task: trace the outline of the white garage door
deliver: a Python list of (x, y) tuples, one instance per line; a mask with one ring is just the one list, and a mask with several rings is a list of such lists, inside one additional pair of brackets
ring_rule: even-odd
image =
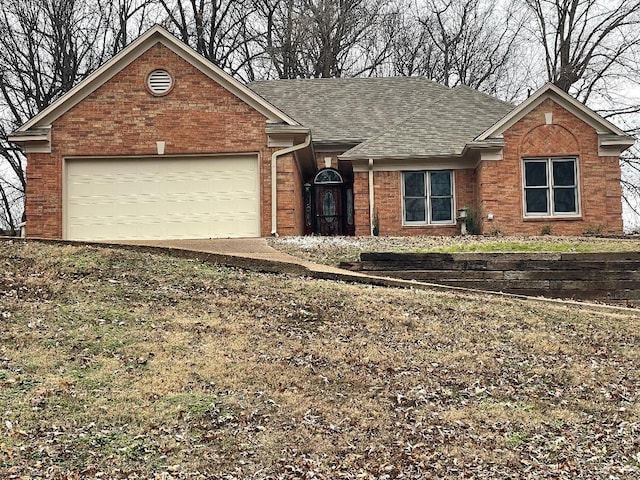
[(75, 159), (66, 161), (65, 208), (66, 238), (82, 240), (158, 239), (234, 237), (260, 237), (259, 218), (259, 202), (258, 159), (255, 155), (198, 158), (132, 159)]

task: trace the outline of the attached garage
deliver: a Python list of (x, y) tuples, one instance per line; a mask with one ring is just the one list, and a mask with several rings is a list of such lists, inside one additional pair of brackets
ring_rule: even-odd
[(197, 238), (260, 237), (259, 179), (258, 154), (216, 156), (100, 159), (102, 158), (65, 159), (64, 218), (64, 238), (76, 240), (132, 240)]
[(9, 137), (27, 154), (26, 217), (25, 234), (30, 237), (82, 240), (155, 240), (257, 237), (277, 233), (293, 235), (303, 233), (303, 183), (316, 169), (310, 130), (194, 51), (160, 26), (155, 26), (125, 48), (59, 99), (23, 125)]

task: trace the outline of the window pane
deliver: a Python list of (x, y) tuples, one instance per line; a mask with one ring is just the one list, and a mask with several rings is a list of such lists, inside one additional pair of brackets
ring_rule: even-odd
[(315, 179), (315, 183), (342, 183), (342, 179), (339, 173), (333, 170), (328, 169), (322, 171), (317, 174)]
[(426, 214), (425, 203), (426, 203), (424, 198), (405, 198), (405, 220), (408, 222), (422, 222), (426, 221)]
[(335, 216), (336, 212), (336, 204), (334, 196), (332, 191), (328, 190), (323, 194), (322, 209), (322, 216)]
[(575, 186), (575, 174), (574, 161), (570, 160), (568, 161), (553, 161), (553, 182), (555, 186)]
[(405, 188), (404, 195), (410, 197), (416, 197), (425, 196), (425, 191), (424, 172), (404, 172), (404, 184)]
[(431, 196), (451, 196), (451, 179), (450, 172), (431, 172), (430, 174)]
[(547, 203), (548, 189), (526, 189), (525, 193), (526, 201), (526, 213), (548, 213), (547, 207)]
[(353, 193), (352, 189), (348, 189), (346, 194), (347, 200), (347, 224), (349, 225), (353, 225), (354, 221), (354, 216), (353, 197)]
[(546, 162), (537, 162), (529, 161), (525, 163), (525, 182), (526, 186), (547, 186), (546, 171)]
[(577, 211), (576, 207), (575, 188), (554, 188), (554, 212), (559, 213), (573, 213)]
[(433, 222), (448, 221), (452, 221), (451, 202), (451, 198), (431, 198), (431, 214)]

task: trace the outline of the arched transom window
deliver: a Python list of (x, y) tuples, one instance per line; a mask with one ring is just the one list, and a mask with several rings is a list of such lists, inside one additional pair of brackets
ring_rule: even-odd
[(343, 179), (339, 172), (333, 169), (326, 169), (319, 171), (314, 180), (315, 184), (343, 184)]

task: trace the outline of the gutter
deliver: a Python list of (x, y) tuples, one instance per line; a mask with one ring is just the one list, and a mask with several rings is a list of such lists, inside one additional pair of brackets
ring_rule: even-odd
[(373, 169), (374, 163), (374, 159), (370, 158), (368, 161), (368, 171), (369, 193), (369, 205), (370, 227), (370, 235), (374, 237), (374, 224), (375, 208), (374, 203), (375, 199), (374, 192), (374, 174)]
[(307, 130), (304, 142), (302, 143), (273, 152), (271, 158), (271, 211), (272, 225), (271, 236), (278, 236), (277, 229), (277, 158), (284, 155), (303, 149), (309, 146), (311, 142), (311, 132)]

